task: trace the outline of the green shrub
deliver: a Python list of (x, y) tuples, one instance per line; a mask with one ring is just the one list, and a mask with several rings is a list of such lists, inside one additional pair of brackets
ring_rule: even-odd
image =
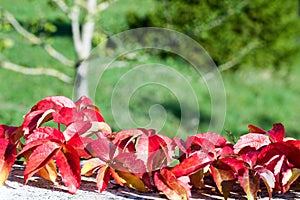
[(127, 20), (130, 28), (145, 26), (153, 26), (170, 28), (184, 33), (195, 39), (205, 48), (215, 61), (217, 65), (223, 64), (233, 59), (237, 59), (239, 66), (272, 67), (277, 67), (288, 66), (299, 51), (299, 37), (300, 24), (297, 1), (290, 1), (276, 0), (272, 1), (264, 0), (254, 0), (250, 1), (244, 0), (226, 0), (222, 1), (216, 0), (209, 1), (189, 0), (169, 0), (167, 1), (157, 1), (157, 7), (154, 11), (143, 16), (138, 15), (133, 12), (128, 13)]

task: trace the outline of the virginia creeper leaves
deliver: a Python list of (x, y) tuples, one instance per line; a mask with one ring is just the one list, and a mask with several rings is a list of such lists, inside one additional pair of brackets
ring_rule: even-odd
[[(283, 193), (288, 191), (300, 176), (300, 141), (292, 138), (285, 138), (285, 130), (283, 125), (279, 123), (273, 125), (272, 129), (268, 131), (253, 125), (249, 125), (249, 133), (240, 137), (235, 146), (217, 133), (208, 132), (188, 137), (185, 141), (179, 138), (170, 138), (162, 134), (158, 134), (152, 129), (147, 130), (142, 128), (122, 130), (118, 132), (113, 132), (110, 126), (106, 123), (100, 111), (88, 97), (81, 97), (76, 103), (63, 96), (53, 96), (40, 100), (25, 116), (21, 127), (12, 127), (0, 124), (0, 185), (4, 184), (15, 161), (17, 156), (23, 156), (26, 161), (26, 167), (24, 173), (24, 179), (25, 183), (35, 174), (54, 183), (58, 182), (59, 173), (63, 183), (67, 186), (70, 193), (75, 193), (80, 185), (82, 175), (90, 176), (97, 172), (96, 180), (99, 193), (106, 189), (111, 179), (114, 179), (115, 183), (143, 192), (152, 191), (150, 192), (161, 191), (170, 199), (188, 199), (191, 195), (191, 188), (204, 188), (208, 178), (214, 181), (217, 188), (226, 200), (230, 195), (232, 187), (236, 184), (240, 184), (249, 199), (256, 199), (262, 182), (266, 185), (270, 199), (275, 191)], [(49, 120), (56, 124), (55, 128), (46, 125)], [(80, 158), (87, 159), (80, 168)]]

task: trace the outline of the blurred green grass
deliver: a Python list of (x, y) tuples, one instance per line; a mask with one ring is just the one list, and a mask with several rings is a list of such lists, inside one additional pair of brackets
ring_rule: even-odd
[[(231, 131), (235, 135), (240, 135), (247, 132), (247, 125), (251, 123), (269, 130), (274, 122), (281, 122), (285, 125), (288, 136), (300, 138), (300, 129), (298, 123), (300, 116), (300, 60), (295, 60), (294, 65), (287, 69), (279, 69), (275, 70), (270, 68), (258, 69), (252, 66), (241, 70), (222, 72), (227, 98), (227, 111), (223, 135), (227, 135), (225, 130)], [(43, 76), (27, 76), (4, 69), (0, 67), (0, 124), (20, 125), (22, 121), (22, 116), (27, 113), (34, 104), (46, 96), (55, 95), (64, 95), (72, 99), (73, 85), (64, 83), (54, 78)], [(118, 67), (107, 70), (102, 78), (96, 93), (95, 102), (100, 108), (107, 122), (117, 131), (117, 125), (111, 112), (111, 95), (115, 85), (122, 75), (135, 66), (150, 63), (159, 63), (173, 68), (188, 79), (197, 96), (201, 115), (199, 127), (199, 131), (206, 131), (209, 123), (211, 109), (210, 96), (209, 92), (205, 85), (199, 83), (199, 77), (188, 63), (178, 58), (165, 58), (141, 54), (144, 59), (128, 60), (121, 60), (125, 67)], [(155, 103), (163, 105), (168, 113), (168, 117), (161, 133), (173, 136), (180, 123), (180, 111), (179, 104), (174, 94), (166, 89), (156, 85), (150, 85), (141, 88), (133, 95), (129, 106), (132, 116), (138, 124), (145, 125), (149, 122), (149, 108)], [(75, 73), (74, 69), (67, 68), (48, 56), (41, 47), (29, 45), (26, 40), (11, 30), (7, 32), (0, 32), (0, 38), (12, 38), (15, 42), (13, 47), (2, 52), (6, 59), (13, 61), (21, 65), (32, 67), (51, 67), (61, 70), (71, 76)], [(99, 22), (110, 35), (126, 28), (125, 17), (126, 11), (137, 10), (142, 14), (148, 9), (154, 9), (150, 1), (133, 4), (126, 0), (115, 5), (99, 16)], [(23, 1), (27, 3), (14, 3), (10, 0), (1, 0), (0, 6), (15, 14), (18, 19), (24, 22), (39, 17), (46, 17), (52, 21), (63, 17), (61, 13), (54, 9), (49, 9), (45, 3), (37, 0)], [(54, 46), (69, 58), (74, 58), (74, 53), (71, 37), (53, 34), (50, 38)], [(144, 4), (140, 10), (139, 4)]]

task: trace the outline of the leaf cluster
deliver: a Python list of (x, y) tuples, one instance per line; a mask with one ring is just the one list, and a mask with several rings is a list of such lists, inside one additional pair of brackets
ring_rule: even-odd
[[(226, 199), (230, 196), (233, 186), (238, 185), (243, 189), (248, 199), (256, 199), (262, 185), (266, 187), (271, 199), (274, 192), (286, 193), (298, 178), (300, 174), (300, 161), (298, 157), (300, 150), (300, 141), (292, 138), (285, 138), (284, 126), (280, 123), (274, 124), (272, 129), (268, 131), (249, 124), (249, 133), (240, 137), (235, 145), (216, 133), (208, 132), (188, 137), (185, 141), (179, 138), (170, 138), (154, 131), (141, 128), (123, 130), (119, 132), (113, 132), (108, 124), (104, 120), (99, 109), (86, 97), (81, 97), (76, 103), (64, 96), (50, 96), (37, 103), (24, 118), (23, 124), (18, 127), (13, 127), (4, 125), (0, 125), (0, 185), (4, 184), (17, 158), (22, 156), (25, 160), (24, 182), (27, 183), (34, 174), (58, 184), (58, 174), (60, 174), (63, 183), (67, 186), (70, 193), (75, 193), (80, 186), (82, 175), (89, 176), (95, 175), (98, 188), (100, 192), (104, 191), (111, 180), (122, 186), (126, 186), (141, 192), (162, 192), (168, 199), (190, 199), (192, 189), (206, 188), (206, 179), (214, 182), (218, 190)], [(50, 127), (48, 121), (53, 122), (57, 127)]]

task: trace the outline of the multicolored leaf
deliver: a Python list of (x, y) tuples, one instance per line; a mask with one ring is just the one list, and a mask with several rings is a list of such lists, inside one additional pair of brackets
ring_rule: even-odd
[(148, 191), (145, 186), (145, 185), (141, 179), (137, 176), (129, 172), (124, 171), (120, 171), (116, 170), (116, 172), (120, 178), (121, 177), (125, 181), (124, 185), (128, 186), (128, 187), (136, 190), (142, 192), (146, 192)]
[(7, 139), (1, 138), (0, 139), (0, 179), (0, 186), (2, 186), (5, 182), (6, 181), (14, 163), (16, 159), (16, 153), (17, 149), (16, 149), (15, 145), (11, 144)]
[(256, 150), (260, 149), (261, 147), (266, 146), (271, 143), (268, 137), (268, 136), (262, 134), (254, 133), (249, 133), (247, 134), (240, 137), (240, 138), (234, 146), (234, 151), (237, 155), (243, 148), (248, 147), (250, 147), (255, 149)]
[(54, 142), (49, 141), (40, 145), (35, 148), (30, 156), (24, 172), (24, 182), (27, 183), (29, 178), (34, 174), (44, 167), (53, 159), (57, 152), (59, 152), (61, 145)]
[(210, 171), (219, 191), (224, 197), (226, 199), (228, 198), (233, 186), (235, 183), (235, 173), (231, 170), (225, 169), (221, 169), (211, 165), (210, 167)]
[[(190, 194), (190, 187), (187, 183), (187, 181), (179, 180), (176, 177), (171, 171), (165, 168), (164, 168), (159, 171), (161, 172), (156, 172), (154, 175), (154, 180), (156, 187), (157, 185), (158, 190), (162, 191), (169, 199), (177, 199), (184, 200), (189, 199)], [(187, 178), (189, 181), (188, 177)], [(185, 184), (187, 185), (182, 185)]]
[(256, 175), (255, 175), (253, 171), (247, 169), (243, 169), (239, 171), (238, 176), (238, 180), (240, 184), (247, 196), (248, 200), (256, 200), (257, 198), (257, 190), (258, 192), (260, 182), (259, 181), (259, 177)]
[(55, 157), (57, 165), (61, 174), (63, 183), (68, 187), (68, 191), (73, 194), (75, 193), (80, 186), (81, 179), (80, 160), (78, 155), (76, 151), (72, 146), (67, 145), (66, 144), (60, 152), (59, 150), (55, 156)]
[(100, 193), (106, 189), (109, 183), (111, 173), (110, 172), (110, 167), (107, 165), (102, 165), (99, 169), (96, 179), (97, 183), (97, 188), (98, 188)]

